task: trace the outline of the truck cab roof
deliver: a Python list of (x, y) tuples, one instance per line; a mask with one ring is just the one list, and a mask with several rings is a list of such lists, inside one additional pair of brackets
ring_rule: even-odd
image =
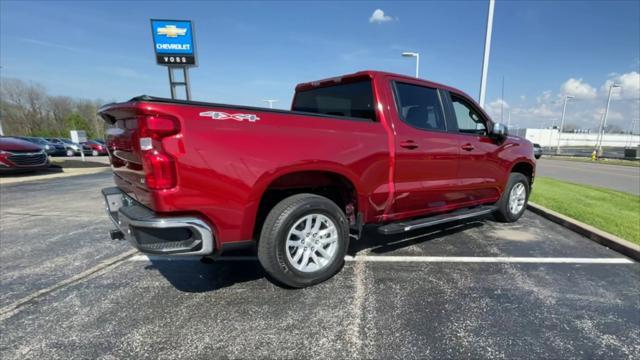
[(299, 83), (294, 90), (299, 91), (303, 91), (311, 88), (329, 86), (337, 83), (354, 81), (359, 79), (381, 77), (391, 77), (399, 79), (404, 79), (413, 82), (418, 82), (425, 86), (443, 89), (452, 92), (461, 94), (469, 97), (469, 95), (462, 91), (453, 87), (428, 80), (396, 73), (373, 70), (365, 70), (357, 72), (308, 82)]

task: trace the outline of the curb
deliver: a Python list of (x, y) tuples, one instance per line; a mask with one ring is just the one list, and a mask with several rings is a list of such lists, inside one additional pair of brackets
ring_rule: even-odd
[(19, 177), (15, 177), (5, 178), (0, 177), (0, 185), (6, 185), (36, 181), (51, 179), (71, 177), (73, 176), (88, 175), (111, 171), (111, 167), (100, 167), (98, 168), (70, 168), (64, 169), (63, 167), (63, 172), (59, 172), (46, 174), (28, 175)]
[(529, 202), (527, 207), (530, 211), (584, 236), (595, 242), (600, 244), (640, 262), (640, 246), (616, 236), (574, 219), (534, 203)]

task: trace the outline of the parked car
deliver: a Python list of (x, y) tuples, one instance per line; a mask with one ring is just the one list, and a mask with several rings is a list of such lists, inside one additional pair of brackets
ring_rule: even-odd
[(539, 159), (542, 155), (543, 152), (541, 147), (539, 144), (535, 143), (534, 142), (533, 147), (534, 155), (535, 159)]
[(57, 156), (66, 154), (65, 147), (60, 144), (56, 144), (46, 140), (45, 138), (39, 137), (16, 137), (28, 141), (41, 146), (49, 156)]
[(81, 148), (85, 155), (90, 155), (92, 152), (90, 148), (73, 142), (71, 140), (64, 138), (46, 138), (47, 141), (64, 146), (65, 150), (66, 156), (73, 156), (80, 155)]
[(399, 234), (440, 224), (493, 213), (499, 221), (513, 222), (523, 216), (536, 169), (532, 144), (525, 139), (508, 135), (506, 126), (494, 122), (468, 95), (451, 87), (411, 77), (375, 71), (368, 71), (297, 85), (291, 111), (139, 96), (124, 103), (105, 105), (98, 113), (110, 126), (106, 138), (116, 186), (102, 190), (112, 218), (117, 227), (111, 234), (112, 238), (126, 238), (143, 253), (173, 255), (219, 255), (229, 250), (257, 246), (259, 261), (272, 278), (290, 287), (305, 287), (331, 278), (342, 266), (351, 237), (358, 239), (364, 224), (376, 224), (379, 234)]
[(88, 148), (90, 151), (92, 156), (108, 155), (107, 154), (107, 150), (106, 145), (95, 140), (89, 140), (89, 141), (81, 143), (82, 144), (84, 148)]
[(49, 159), (45, 151), (41, 146), (28, 141), (13, 137), (0, 136), (0, 174), (15, 172), (21, 172), (41, 170), (50, 167)]

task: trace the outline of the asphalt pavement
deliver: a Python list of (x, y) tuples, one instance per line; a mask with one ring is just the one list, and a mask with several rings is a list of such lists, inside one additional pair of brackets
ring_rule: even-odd
[(576, 183), (601, 187), (625, 192), (637, 195), (640, 195), (640, 167), (625, 166), (582, 162), (566, 160), (556, 160), (548, 159), (543, 157), (537, 161), (536, 170), (536, 176), (543, 176)]
[(208, 264), (197, 259), (170, 260), (136, 254), (125, 256), (130, 247), (126, 242), (107, 240), (111, 225), (103, 210), (99, 189), (112, 184), (109, 173), (0, 186), (0, 264), (0, 354), (3, 359), (50, 358), (399, 358), (595, 358), (629, 359), (640, 358), (640, 264), (529, 212), (517, 224), (499, 224), (487, 218), (393, 237), (382, 237), (370, 226), (363, 240), (353, 244), (347, 263), (337, 276), (317, 286), (300, 290), (283, 289), (267, 279), (252, 253)]

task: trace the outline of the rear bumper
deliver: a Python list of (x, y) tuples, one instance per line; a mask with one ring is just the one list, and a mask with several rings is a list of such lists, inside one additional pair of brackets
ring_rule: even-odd
[(210, 226), (200, 219), (193, 217), (167, 217), (159, 216), (154, 212), (129, 197), (116, 187), (102, 189), (102, 193), (105, 199), (107, 213), (118, 229), (123, 233), (125, 238), (135, 247), (142, 252), (152, 254), (181, 255), (211, 255), (214, 250), (214, 237)]

